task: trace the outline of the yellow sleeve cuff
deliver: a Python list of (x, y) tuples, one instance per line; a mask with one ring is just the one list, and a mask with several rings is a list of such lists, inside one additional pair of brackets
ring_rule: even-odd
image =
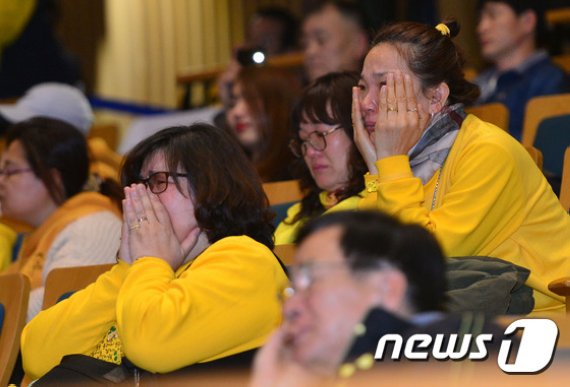
[(388, 157), (376, 161), (376, 165), (378, 170), (378, 181), (380, 182), (400, 179), (405, 178), (409, 178), (413, 177), (413, 173), (409, 161), (409, 157), (406, 155), (397, 155), (395, 156)]

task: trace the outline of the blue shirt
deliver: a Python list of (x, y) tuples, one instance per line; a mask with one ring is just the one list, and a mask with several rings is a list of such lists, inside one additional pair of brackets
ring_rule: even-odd
[(538, 51), (517, 67), (501, 73), (495, 67), (485, 71), (476, 78), (475, 83), (481, 88), (481, 94), (477, 103), (481, 104), (485, 103), (500, 102), (507, 106), (510, 115), (509, 120), (509, 133), (520, 141), (521, 137), (525, 106), (530, 99), (537, 96), (564, 93), (570, 92), (570, 77), (552, 62), (545, 51)]

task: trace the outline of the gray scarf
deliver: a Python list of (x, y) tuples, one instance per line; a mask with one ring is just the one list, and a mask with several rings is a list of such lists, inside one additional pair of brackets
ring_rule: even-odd
[(410, 163), (414, 175), (422, 180), (425, 185), (432, 177), (436, 171), (442, 167), (454, 142), (460, 127), (466, 115), (463, 104), (459, 103), (451, 106), (446, 106), (439, 112), (432, 117), (429, 125), (416, 145), (409, 152)]

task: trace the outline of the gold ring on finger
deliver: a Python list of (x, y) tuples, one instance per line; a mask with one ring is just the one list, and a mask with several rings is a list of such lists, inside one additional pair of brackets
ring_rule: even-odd
[(140, 222), (130, 225), (129, 226), (129, 231), (132, 231), (140, 228)]
[(387, 109), (387, 111), (392, 112), (396, 112), (398, 111), (396, 107), (394, 107), (388, 106)]

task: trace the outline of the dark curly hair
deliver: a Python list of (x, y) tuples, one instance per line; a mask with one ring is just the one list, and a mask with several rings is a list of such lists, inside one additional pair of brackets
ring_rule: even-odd
[[(159, 152), (163, 153), (169, 171), (186, 170), (189, 190), (193, 197), (196, 219), (199, 226), (205, 232), (210, 244), (228, 236), (246, 235), (272, 249), (274, 245), (273, 236), (272, 214), (258, 175), (235, 139), (226, 131), (207, 124), (195, 124), (190, 126), (183, 126), (166, 128), (149, 137), (138, 144), (127, 154), (121, 173), (121, 182), (125, 186), (142, 181), (140, 172), (146, 160)], [(177, 188), (181, 190), (181, 180), (173, 176)]]
[[(349, 182), (342, 190), (335, 193), (339, 201), (358, 194), (364, 189), (364, 175), (368, 169), (361, 155), (353, 141), (353, 131), (351, 115), (352, 93), (352, 87), (358, 83), (359, 74), (350, 72), (330, 73), (319, 78), (305, 89), (293, 113), (293, 139), (300, 142), (299, 132), (301, 122), (324, 123), (330, 125), (339, 125), (351, 141), (349, 160), (348, 164), (349, 174)], [(301, 211), (291, 220), (291, 224), (303, 218), (312, 218), (322, 214), (325, 210), (320, 201), (319, 196), (322, 189), (317, 186), (303, 158), (299, 158), (294, 163), (294, 176), (300, 180), (301, 189), (305, 193), (301, 203)]]
[(474, 102), (479, 96), (479, 88), (465, 79), (463, 70), (464, 60), (463, 55), (459, 48), (453, 43), (452, 38), (458, 35), (460, 27), (456, 21), (449, 21), (444, 23), (449, 29), (451, 34), (445, 35), (432, 26), (414, 22), (400, 22), (388, 25), (380, 30), (372, 42), (374, 46), (384, 43), (392, 44), (406, 61), (409, 68), (420, 80), (424, 91), (443, 82), (447, 83), (450, 89), (449, 102), (452, 104), (460, 102), (468, 105)]

